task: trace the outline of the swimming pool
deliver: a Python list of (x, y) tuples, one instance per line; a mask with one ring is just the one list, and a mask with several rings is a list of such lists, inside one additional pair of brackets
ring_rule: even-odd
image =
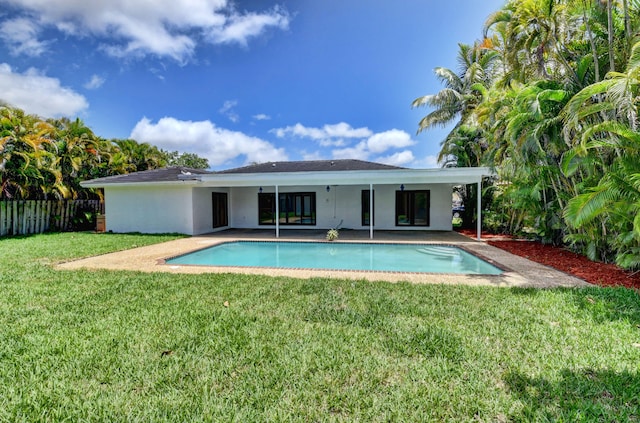
[(397, 272), (500, 275), (504, 272), (500, 269), (460, 248), (450, 246), (426, 244), (347, 243), (313, 242), (249, 241), (235, 241), (224, 243), (166, 260), (167, 265), (188, 265), (260, 267), (300, 269), (353, 270)]

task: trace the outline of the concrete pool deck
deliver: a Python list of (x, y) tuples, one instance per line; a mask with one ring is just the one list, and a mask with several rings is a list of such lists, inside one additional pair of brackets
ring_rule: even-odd
[[(585, 287), (591, 285), (582, 280), (551, 268), (512, 254), (483, 242), (466, 237), (455, 232), (387, 231), (377, 231), (374, 235), (375, 239), (369, 240), (369, 231), (342, 230), (338, 242), (381, 242), (435, 244), (442, 244), (458, 246), (479, 256), (506, 271), (500, 276), (414, 273), (405, 272), (344, 271), (332, 270), (232, 267), (174, 265), (164, 264), (165, 259), (224, 242), (239, 240), (275, 240), (274, 232), (267, 230), (229, 230), (201, 236), (196, 236), (58, 264), (56, 269), (99, 269), (197, 274), (210, 273), (235, 273), (302, 278), (339, 278), (361, 280), (397, 282), (404, 281), (415, 283), (456, 284), (504, 287), (534, 287), (541, 288), (564, 287)], [(322, 241), (327, 231), (307, 230), (281, 230), (279, 241)]]

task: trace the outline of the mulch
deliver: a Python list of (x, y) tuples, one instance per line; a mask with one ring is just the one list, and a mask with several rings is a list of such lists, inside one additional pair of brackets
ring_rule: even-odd
[[(620, 286), (628, 288), (640, 289), (640, 272), (628, 272), (613, 264), (594, 262), (583, 256), (570, 251), (562, 247), (548, 245), (535, 241), (514, 240), (504, 236), (497, 236), (483, 233), (483, 237), (488, 244), (525, 258), (548, 266), (572, 275), (596, 285), (608, 287)], [(465, 235), (475, 237), (475, 232), (462, 230), (461, 233)]]

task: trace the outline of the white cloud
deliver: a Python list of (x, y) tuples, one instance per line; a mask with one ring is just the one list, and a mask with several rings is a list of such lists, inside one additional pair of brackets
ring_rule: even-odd
[(257, 114), (253, 116), (252, 116), (254, 120), (262, 121), (266, 120), (270, 120), (271, 118), (271, 116), (261, 113), (262, 114)]
[[(286, 10), (277, 7), (262, 13), (239, 13), (230, 6), (229, 0), (162, 0), (146, 1), (124, 0), (5, 0), (2, 2), (20, 9), (26, 17), (20, 18), (19, 27), (31, 29), (22, 33), (15, 31), (16, 24), (5, 24), (5, 41), (17, 48), (24, 45), (21, 52), (37, 51), (39, 31), (33, 25), (53, 27), (67, 35), (80, 37), (95, 36), (102, 38), (104, 51), (117, 57), (133, 55), (138, 56), (152, 54), (163, 57), (171, 57), (183, 63), (192, 55), (199, 41), (221, 44), (235, 43), (246, 46), (249, 39), (260, 36), (269, 28), (284, 30), (289, 28), (290, 16)], [(27, 45), (33, 46), (28, 50)]]
[(245, 163), (275, 161), (282, 161), (288, 159), (284, 149), (276, 147), (267, 141), (238, 132), (216, 127), (211, 121), (184, 121), (169, 117), (164, 117), (155, 124), (146, 118), (141, 119), (132, 130), (130, 137), (140, 142), (146, 142), (164, 149), (172, 151), (192, 152), (208, 159), (210, 166), (216, 167), (240, 156), (245, 156)]
[(239, 116), (233, 109), (237, 106), (238, 102), (237, 100), (227, 100), (219, 110), (219, 114), (220, 113), (225, 116), (231, 121), (235, 123), (239, 122), (240, 118)]
[(356, 138), (360, 138), (369, 136), (373, 133), (370, 129), (366, 128), (353, 128), (346, 123), (342, 122), (337, 124), (331, 125), (324, 125), (323, 128), (327, 135), (331, 137)]
[(413, 154), (410, 150), (406, 150), (387, 156), (383, 157), (379, 157), (374, 161), (386, 164), (396, 166), (403, 166), (408, 164), (414, 162), (415, 158)]
[(270, 11), (263, 14), (249, 13), (244, 15), (232, 14), (228, 19), (225, 25), (213, 27), (210, 31), (208, 37), (214, 44), (230, 44), (235, 43), (246, 46), (248, 38), (260, 36), (267, 28), (272, 27), (283, 30), (288, 29), (290, 20), (288, 13), (280, 7), (275, 7)]
[(69, 88), (63, 87), (58, 79), (45, 76), (32, 68), (22, 74), (13, 72), (9, 64), (3, 63), (0, 67), (0, 100), (24, 110), (28, 113), (35, 114), (46, 117), (73, 116), (89, 108), (87, 100), (81, 95)]
[(403, 131), (394, 129), (372, 135), (367, 141), (368, 150), (374, 153), (380, 153), (392, 148), (404, 148), (415, 144), (410, 135)]
[(319, 145), (323, 147), (343, 147), (347, 145), (348, 145), (347, 141), (341, 138), (337, 139), (325, 139), (318, 141)]
[(99, 88), (100, 87), (104, 84), (105, 80), (105, 79), (99, 76), (94, 74), (88, 82), (84, 84), (85, 89), (90, 89), (90, 90)]
[(334, 159), (348, 159), (369, 160), (370, 153), (367, 149), (365, 142), (359, 142), (356, 146), (347, 148), (340, 149), (336, 149), (332, 151), (332, 155)]
[[(375, 133), (367, 127), (355, 128), (344, 122), (331, 125), (325, 125), (320, 128), (312, 127), (307, 127), (299, 123), (292, 126), (270, 130), (278, 137), (282, 138), (289, 136), (300, 138), (307, 138), (312, 140), (322, 147), (332, 147), (332, 157), (336, 159), (353, 159), (368, 160), (373, 155), (378, 155), (390, 150), (402, 149), (417, 144), (406, 131), (396, 129)], [(407, 164), (415, 160), (411, 151), (406, 150), (378, 159), (384, 163)]]
[(318, 151), (312, 152), (301, 151), (303, 152), (300, 153), (303, 160), (307, 161), (320, 160), (324, 160), (324, 156)]
[(4, 21), (0, 23), (0, 37), (9, 47), (10, 52), (15, 55), (23, 54), (29, 56), (36, 57), (41, 55), (46, 49), (48, 43), (39, 41), (38, 37), (40, 30), (37, 24), (31, 20), (24, 18), (17, 18)]
[(305, 138), (310, 138), (319, 141), (325, 141), (334, 138), (363, 138), (373, 135), (372, 131), (367, 128), (353, 128), (347, 123), (342, 122), (334, 125), (325, 125), (321, 128), (306, 127), (299, 123), (292, 126), (272, 130), (280, 139), (288, 135)]
[(433, 168), (438, 167), (439, 163), (438, 162), (437, 156), (433, 155), (430, 155), (425, 158), (424, 163), (425, 163), (427, 168)]

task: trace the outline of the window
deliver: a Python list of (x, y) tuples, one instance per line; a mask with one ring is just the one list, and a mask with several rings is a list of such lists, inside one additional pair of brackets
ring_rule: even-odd
[(415, 191), (396, 191), (396, 226), (429, 226), (430, 195), (430, 191), (426, 190), (417, 190)]
[[(310, 193), (283, 193), (279, 194), (279, 224), (284, 225), (316, 225), (316, 197), (314, 192)], [(259, 225), (275, 225), (275, 194), (271, 193), (260, 193), (258, 195)]]
[[(371, 206), (370, 197), (370, 190), (362, 190), (361, 195), (361, 218), (362, 226), (368, 226), (370, 225), (369, 221), (370, 217), (370, 204)], [(374, 211), (375, 209), (375, 191), (374, 193)], [(373, 224), (375, 225), (375, 214)]]
[(227, 197), (227, 193), (218, 193), (214, 192), (212, 195), (212, 212), (213, 228), (216, 228), (228, 226), (228, 214)]

